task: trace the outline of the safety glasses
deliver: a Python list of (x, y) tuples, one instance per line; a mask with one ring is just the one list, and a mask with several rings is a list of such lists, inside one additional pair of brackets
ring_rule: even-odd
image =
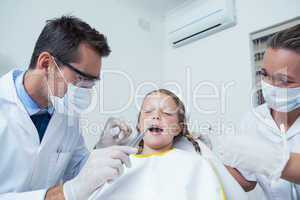
[(100, 79), (99, 77), (88, 74), (79, 70), (75, 67), (69, 63), (65, 62), (60, 59), (56, 57), (52, 56), (54, 60), (56, 63), (60, 63), (64, 66), (65, 66), (71, 70), (76, 73), (76, 86), (80, 87), (89, 88), (93, 87)]

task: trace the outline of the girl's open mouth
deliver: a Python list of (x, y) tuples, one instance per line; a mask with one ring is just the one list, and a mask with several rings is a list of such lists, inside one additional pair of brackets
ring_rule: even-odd
[(152, 125), (154, 126), (152, 126), (148, 129), (151, 134), (156, 135), (161, 135), (164, 130), (164, 129), (161, 128), (157, 126)]

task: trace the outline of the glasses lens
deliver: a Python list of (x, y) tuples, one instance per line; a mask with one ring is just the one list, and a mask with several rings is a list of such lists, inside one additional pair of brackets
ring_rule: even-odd
[(76, 81), (76, 85), (77, 87), (86, 88), (91, 88), (95, 86), (98, 81), (96, 80), (88, 80), (84, 79), (86, 80), (80, 80)]

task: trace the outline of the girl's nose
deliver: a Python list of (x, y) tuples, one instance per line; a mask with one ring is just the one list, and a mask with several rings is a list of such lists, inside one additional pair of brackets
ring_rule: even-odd
[(152, 119), (159, 120), (160, 118), (158, 115), (157, 116), (153, 116)]
[(160, 113), (161, 112), (157, 111), (153, 113), (152, 119), (155, 120), (159, 120), (160, 118)]

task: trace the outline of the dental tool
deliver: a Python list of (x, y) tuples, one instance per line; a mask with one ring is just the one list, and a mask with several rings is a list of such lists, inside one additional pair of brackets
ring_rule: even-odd
[(147, 128), (144, 130), (145, 131), (137, 135), (137, 137), (133, 139), (133, 140), (129, 142), (127, 146), (136, 147), (141, 141), (144, 137), (146, 133), (149, 129), (150, 128)]

